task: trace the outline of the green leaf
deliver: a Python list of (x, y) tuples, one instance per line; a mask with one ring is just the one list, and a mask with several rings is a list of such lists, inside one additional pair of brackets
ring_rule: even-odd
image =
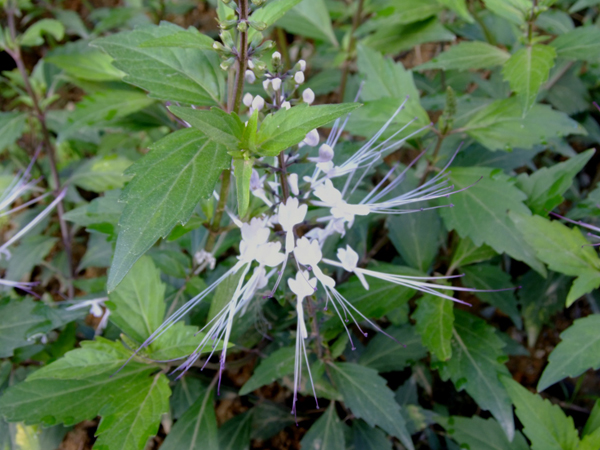
[(473, 18), (469, 12), (467, 5), (466, 0), (437, 0), (448, 8), (454, 11), (464, 20), (470, 23), (474, 22)]
[[(176, 359), (180, 359), (189, 355), (197, 349), (198, 344), (204, 337), (206, 333), (199, 333), (197, 327), (184, 325), (184, 322), (177, 322), (160, 335), (149, 347), (145, 355), (148, 359), (158, 361), (167, 361)], [(215, 353), (223, 348), (221, 340), (214, 347)], [(208, 353), (213, 350), (212, 344), (209, 348), (204, 349), (204, 353)], [(234, 346), (230, 342), (228, 347)]]
[[(427, 272), (431, 266), (437, 255), (440, 243), (441, 220), (436, 210), (427, 210), (412, 214), (408, 214), (394, 215), (389, 217), (386, 222), (388, 230), (388, 235), (394, 246), (408, 265), (423, 272)], [(424, 203), (417, 203), (412, 205), (415, 209), (428, 206)], [(411, 236), (411, 239), (406, 239), (406, 236)]]
[(476, 401), (480, 408), (490, 411), (500, 424), (509, 440), (513, 439), (515, 430), (511, 405), (508, 394), (498, 378), (499, 374), (510, 374), (505, 366), (498, 361), (507, 358), (502, 349), (506, 344), (497, 336), (494, 328), (481, 319), (457, 309), (455, 313), (455, 324), (452, 343), (452, 358), (446, 362), (439, 364), (440, 374), (444, 380), (451, 379), (458, 391), (465, 390)]
[(255, 390), (265, 385), (270, 384), (294, 372), (294, 365), (295, 349), (292, 347), (285, 347), (275, 351), (261, 362), (247, 382), (242, 387), (239, 392), (239, 395), (246, 395)]
[(253, 410), (250, 410), (235, 417), (229, 420), (218, 429), (219, 450), (249, 450), (250, 446), (251, 425), (252, 425)]
[[(472, 264), (489, 260), (496, 255), (496, 252), (490, 247), (484, 244), (480, 246), (475, 245), (472, 240), (468, 238), (461, 239), (453, 254), (451, 265), (452, 268), (463, 267)], [(453, 273), (453, 270), (449, 271)]]
[(562, 196), (571, 186), (574, 178), (583, 168), (594, 154), (594, 148), (577, 155), (564, 162), (549, 167), (544, 167), (539, 169), (531, 175), (523, 174), (519, 175), (517, 179), (517, 184), (520, 190), (526, 193), (528, 197), (526, 203), (534, 213), (541, 215), (545, 215), (564, 201)]
[(108, 292), (113, 291), (138, 258), (152, 246), (161, 237), (166, 237), (177, 223), (186, 224), (199, 200), (210, 196), (221, 171), (229, 168), (230, 158), (224, 147), (210, 140), (202, 133), (194, 129), (186, 129), (172, 133), (151, 146), (150, 152), (128, 169), (126, 173), (136, 175), (124, 190), (122, 196), (125, 206), (119, 222), (120, 231), (107, 285)]
[[(600, 260), (594, 250), (582, 235), (578, 228), (570, 228), (557, 221), (550, 221), (539, 216), (524, 216), (511, 211), (510, 216), (521, 233), (534, 249), (538, 258), (549, 266), (551, 270), (578, 277), (567, 297), (567, 307), (585, 293), (600, 286)], [(580, 288), (585, 285), (585, 290)]]
[(166, 286), (160, 281), (160, 271), (155, 267), (151, 258), (146, 256), (139, 259), (133, 266), (127, 275), (115, 290), (109, 294), (111, 314), (110, 319), (130, 337), (140, 343), (144, 342), (162, 323), (165, 312), (164, 294)]
[(100, 193), (110, 190), (122, 188), (129, 179), (123, 172), (131, 165), (131, 161), (125, 157), (114, 155), (108, 155), (106, 156), (99, 156), (87, 159), (84, 163), (75, 169), (69, 178), (69, 182), (89, 191)]
[[(513, 286), (510, 275), (497, 266), (486, 264), (478, 264), (478, 265), (467, 267), (463, 269), (465, 276), (462, 280), (462, 284), (466, 287), (471, 287), (477, 289), (488, 290), (509, 288)], [(509, 316), (518, 329), (522, 329), (522, 322), (516, 299), (514, 289), (509, 291), (491, 292), (476, 292), (474, 295), (487, 303), (496, 307), (505, 314)]]
[(597, 432), (598, 429), (600, 429), (600, 400), (596, 400), (596, 401), (588, 419), (582, 432), (582, 438), (590, 434)]
[(155, 102), (141, 91), (128, 89), (121, 89), (117, 90), (105, 90), (83, 98), (74, 111), (69, 114), (66, 126), (60, 130), (58, 138), (59, 143), (71, 138), (85, 126), (93, 126), (97, 127), (109, 125), (113, 121), (133, 113), (139, 111)]
[(382, 334), (377, 334), (368, 344), (366, 348), (360, 356), (359, 363), (364, 366), (372, 368), (380, 372), (399, 371), (403, 369), (412, 362), (415, 362), (426, 356), (426, 350), (421, 344), (421, 340), (412, 326), (407, 325), (402, 327), (388, 327), (385, 332), (395, 338), (398, 342), (391, 341), (389, 337)]
[(64, 27), (62, 23), (54, 19), (41, 19), (28, 28), (20, 38), (19, 40), (20, 45), (26, 47), (39, 46), (44, 44), (43, 35), (51, 35), (58, 41), (62, 40), (64, 36)]
[(472, 69), (481, 69), (492, 68), (499, 65), (503, 65), (511, 57), (509, 53), (495, 46), (479, 41), (468, 42), (464, 41), (456, 45), (451, 46), (448, 50), (433, 58), (429, 61), (414, 68), (414, 70), (422, 71), (434, 69), (451, 70), (457, 70), (462, 71)]
[(501, 380), (516, 408), (516, 414), (523, 425), (523, 431), (532, 443), (531, 450), (576, 450), (579, 442), (577, 431), (574, 426), (572, 417), (567, 417), (559, 406), (553, 404), (539, 396), (530, 392), (508, 376), (503, 376)]
[(172, 34), (144, 41), (138, 46), (141, 48), (166, 47), (189, 48), (203, 50), (213, 50), (213, 45), (215, 41), (211, 38), (200, 32), (196, 28), (190, 27), (184, 31), (176, 32)]
[(415, 450), (410, 436), (407, 430), (404, 419), (400, 413), (400, 406), (394, 401), (394, 394), (387, 386), (386, 380), (379, 376), (375, 370), (352, 363), (336, 363), (330, 365), (332, 378), (343, 397), (346, 405), (351, 409), (355, 417), (360, 418), (372, 426), (379, 426), (388, 433), (398, 438), (407, 449)]
[(549, 45), (553, 47), (556, 51), (557, 57), (572, 60), (583, 60), (591, 62), (596, 62), (600, 61), (600, 50), (597, 44), (600, 39), (600, 29), (596, 26), (588, 26), (586, 27), (578, 27), (573, 30), (563, 34), (554, 39)]
[(262, 401), (256, 405), (253, 410), (252, 431), (251, 437), (256, 440), (267, 441), (279, 433), (285, 428), (296, 423), (295, 418), (290, 415), (290, 411), (287, 406), (272, 402), (268, 401)]
[(555, 137), (561, 137), (571, 134), (586, 134), (585, 130), (576, 122), (563, 113), (553, 110), (547, 105), (534, 105), (526, 116), (522, 118), (522, 108), (518, 99), (513, 98), (495, 101), (472, 116), (467, 124), (461, 129), (489, 149), (493, 151), (499, 149), (509, 150), (514, 147), (529, 148)]
[(276, 156), (283, 150), (302, 141), (308, 132), (325, 125), (361, 106), (357, 103), (349, 103), (347, 104), (325, 105), (309, 106), (304, 104), (293, 107), (288, 110), (282, 109), (273, 114), (269, 114), (263, 121), (257, 134), (257, 145), (262, 156)]
[[(450, 178), (456, 189), (464, 188), (476, 182), (478, 183), (452, 198), (454, 207), (440, 209), (440, 213), (447, 228), (456, 230), (462, 238), (470, 238), (476, 246), (480, 246), (485, 243), (494, 249), (498, 253), (506, 253), (515, 259), (525, 262), (540, 273), (545, 274), (545, 268), (536, 258), (534, 250), (518, 231), (516, 226), (507, 214), (508, 210), (518, 212), (523, 215), (530, 214), (528, 208), (522, 203), (527, 196), (514, 186), (504, 174), (497, 174), (491, 169), (473, 167), (469, 168), (453, 168)], [(483, 179), (477, 182), (482, 175)]]
[(160, 373), (151, 378), (147, 377), (143, 383), (126, 385), (120, 388), (119, 395), (128, 400), (124, 402), (111, 402), (101, 409), (99, 415), (103, 417), (98, 426), (96, 433), (97, 438), (94, 444), (94, 450), (123, 450), (144, 449), (149, 439), (155, 435), (158, 431), (162, 415), (169, 411), (168, 399), (171, 393), (167, 377)]
[(417, 301), (417, 308), (412, 316), (416, 322), (416, 330), (419, 334), (423, 345), (429, 349), (439, 360), (444, 361), (449, 359), (452, 355), (451, 339), (454, 322), (454, 317), (453, 302), (430, 294), (426, 294)]
[(484, 0), (484, 3), (487, 8), (494, 13), (506, 19), (512, 23), (518, 25), (522, 25), (525, 21), (533, 5), (532, 4), (531, 0)]
[(596, 371), (600, 366), (600, 338), (598, 331), (600, 324), (600, 315), (593, 314), (587, 317), (575, 320), (573, 324), (568, 329), (561, 333), (561, 341), (551, 353), (548, 358), (548, 364), (541, 377), (537, 387), (538, 391), (542, 391), (566, 377), (576, 377), (592, 367)]
[(278, 20), (278, 25), (290, 33), (325, 41), (337, 47), (338, 43), (333, 30), (328, 10), (324, 0), (303, 0), (297, 4)]
[(12, 357), (14, 349), (25, 346), (32, 345), (36, 341), (29, 341), (28, 338), (37, 332), (41, 326), (48, 324), (48, 318), (42, 312), (37, 304), (29, 298), (25, 298), (20, 300), (4, 298), (0, 302), (0, 358)]
[(123, 80), (149, 92), (150, 97), (161, 100), (201, 106), (220, 106), (224, 101), (226, 84), (217, 53), (212, 50), (201, 51), (196, 48), (154, 47), (143, 48), (139, 46), (147, 41), (170, 36), (185, 30), (175, 25), (164, 22), (159, 26), (147, 26), (131, 31), (118, 33), (107, 37), (95, 40), (93, 44), (101, 48), (114, 58), (114, 65), (127, 74)]
[(352, 425), (353, 443), (355, 449), (368, 450), (392, 450), (392, 443), (380, 429), (369, 426), (368, 424), (361, 420), (353, 420)]
[(7, 147), (15, 143), (17, 139), (19, 139), (23, 132), (27, 118), (27, 114), (16, 112), (0, 112), (0, 151), (3, 151)]
[[(250, 18), (253, 21), (266, 23), (269, 26), (274, 25), (288, 11), (301, 2), (301, 0), (272, 0), (253, 12)], [(258, 31), (251, 27), (248, 34), (250, 41)]]
[(69, 75), (77, 79), (92, 81), (111, 81), (120, 80), (125, 74), (112, 65), (113, 58), (106, 54), (98, 50), (94, 50), (90, 51), (86, 49), (86, 51), (75, 52), (66, 54), (53, 54), (44, 60), (62, 69)]
[(177, 421), (161, 446), (162, 450), (219, 450), (219, 444), (217, 436), (217, 425), (213, 403), (213, 390), (205, 388), (197, 399), (190, 407)]
[(216, 143), (221, 144), (232, 150), (238, 150), (244, 130), (244, 125), (235, 113), (229, 114), (218, 108), (211, 108), (211, 110), (198, 110), (190, 108), (172, 106), (168, 109), (178, 117), (186, 121), (193, 127), (197, 128), (205, 134)]
[(300, 444), (303, 450), (345, 450), (344, 427), (337, 414), (334, 402), (332, 402), (325, 412), (311, 427), (303, 437)]
[(32, 236), (26, 236), (17, 247), (11, 250), (11, 258), (8, 264), (8, 269), (5, 274), (6, 279), (11, 280), (20, 280), (28, 274), (32, 272), (36, 265), (40, 264), (50, 252), (58, 239), (41, 235), (34, 235)]
[(245, 217), (247, 213), (250, 202), (250, 184), (253, 167), (253, 159), (234, 158), (233, 163), (234, 175), (236, 183), (236, 189), (238, 209), (238, 217)]
[(524, 117), (534, 104), (538, 93), (543, 84), (548, 80), (550, 70), (553, 66), (556, 53), (553, 47), (540, 44), (536, 44), (521, 49), (511, 56), (511, 58), (504, 64), (503, 71), (504, 79), (509, 82), (511, 88), (517, 95), (520, 100)]
[(447, 431), (449, 436), (463, 448), (482, 450), (529, 450), (529, 447), (523, 435), (518, 430), (512, 442), (509, 440), (498, 422), (492, 418), (486, 419), (476, 416), (470, 418), (453, 416), (447, 419), (442, 417), (438, 421)]
[(213, 296), (207, 318), (208, 323), (219, 314), (227, 305), (231, 300), (235, 291), (245, 270), (241, 269), (235, 273), (230, 275), (218, 285)]

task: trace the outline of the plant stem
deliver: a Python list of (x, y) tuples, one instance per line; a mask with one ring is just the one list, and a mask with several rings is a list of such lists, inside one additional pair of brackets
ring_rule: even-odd
[(204, 249), (208, 252), (212, 252), (218, 236), (221, 230), (220, 225), (225, 208), (231, 181), (231, 169), (225, 169), (222, 174), (222, 181), (219, 200), (215, 212), (212, 223), (209, 229), (209, 235)]
[[(240, 41), (237, 59), (237, 64), (238, 70), (236, 76), (234, 101), (232, 110), (238, 112), (240, 107), (242, 98), (245, 78), (245, 74), (247, 66), (248, 50), (248, 31), (240, 31)], [(240, 0), (239, 5), (239, 22), (248, 22), (248, 0)]]
[(284, 31), (281, 27), (276, 27), (275, 32), (275, 37), (277, 44), (278, 49), (282, 55), (284, 63), (284, 69), (291, 69), (291, 61), (289, 53), (287, 39)]
[(440, 149), (444, 139), (445, 139), (446, 135), (442, 133), (438, 134), (436, 145), (432, 157), (427, 166), (420, 180), (419, 186), (425, 182), (428, 175), (432, 170), (437, 158)]
[[(22, 77), (27, 92), (32, 101), (34, 113), (40, 124), (42, 132), (42, 139), (48, 155), (52, 179), (55, 189), (55, 195), (58, 195), (61, 189), (60, 178), (58, 172), (55, 151), (46, 123), (45, 114), (40, 105), (38, 97), (32, 87), (28, 73), (22, 59), (21, 49), (17, 44), (14, 48), (6, 51), (13, 58)], [(63, 243), (64, 249), (67, 256), (68, 272), (67, 282), (69, 299), (74, 296), (73, 282), (74, 276), (74, 272), (71, 243), (68, 227), (64, 219), (65, 209), (62, 201), (57, 204), (57, 210)], [(17, 32), (16, 31), (14, 10), (11, 5), (6, 10), (11, 38), (16, 43)]]
[(340, 83), (339, 97), (339, 101), (343, 102), (344, 97), (348, 79), (350, 68), (351, 63), (354, 58), (356, 43), (355, 33), (357, 29), (361, 22), (364, 0), (359, 0), (357, 10), (353, 18), (350, 40), (348, 48), (348, 55), (344, 63), (342, 75)]
[(278, 156), (279, 167), (281, 169), (278, 171), (282, 190), (282, 203), (285, 204), (289, 196), (289, 188), (287, 180), (287, 169), (285, 164), (283, 151)]

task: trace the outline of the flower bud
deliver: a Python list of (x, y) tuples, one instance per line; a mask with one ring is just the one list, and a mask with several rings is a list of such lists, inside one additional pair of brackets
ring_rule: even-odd
[(251, 107), (253, 102), (253, 97), (250, 93), (246, 93), (243, 98), (242, 100), (244, 105), (247, 107)]
[(275, 51), (272, 55), (272, 59), (274, 64), (279, 64), (281, 61), (281, 54), (277, 51)]
[(262, 31), (266, 29), (267, 28), (267, 24), (265, 22), (259, 21), (249, 21), (249, 25), (254, 29), (258, 31)]
[(294, 78), (295, 82), (298, 84), (303, 84), (305, 80), (304, 73), (300, 71), (299, 71), (295, 73)]
[(281, 108), (284, 109), (289, 110), (291, 107), (291, 105), (289, 101), (286, 101), (281, 104)]
[(320, 138), (317, 130), (315, 129), (314, 129), (307, 133), (303, 141), (306, 145), (313, 147), (317, 146)]
[(240, 21), (237, 25), (237, 27), (238, 31), (242, 32), (246, 32), (248, 29), (248, 23), (245, 21)]
[(302, 95), (303, 101), (309, 105), (313, 103), (315, 99), (315, 95), (312, 89), (308, 88), (303, 91)]
[(246, 70), (245, 75), (245, 79), (248, 83), (252, 84), (255, 82), (256, 78), (254, 72), (251, 70)]
[(327, 162), (332, 160), (334, 156), (334, 151), (331, 146), (328, 145), (328, 144), (324, 144), (320, 146), (319, 151), (319, 159), (323, 162)]
[(252, 60), (248, 60), (247, 64), (249, 69), (254, 69), (255, 67), (255, 66)]
[(221, 63), (220, 66), (222, 69), (223, 70), (229, 70), (230, 67), (234, 64), (236, 59), (234, 57), (230, 57)]
[(299, 60), (294, 68), (298, 71), (304, 72), (306, 68), (306, 62), (303, 60)]
[(282, 82), (280, 78), (274, 78), (271, 80), (271, 84), (274, 90), (277, 91), (280, 89), (281, 85)]
[(271, 85), (271, 80), (269, 79), (265, 79), (267, 80), (264, 80), (262, 84), (263, 84), (263, 89), (266, 91), (264, 92), (268, 92), (268, 91)]
[(259, 95), (258, 95), (253, 99), (252, 104), (252, 108), (259, 111), (263, 109), (265, 105), (265, 102), (263, 98)]
[(290, 173), (288, 176), (288, 181), (292, 194), (296, 196), (299, 195), (298, 180), (298, 174), (294, 173)]

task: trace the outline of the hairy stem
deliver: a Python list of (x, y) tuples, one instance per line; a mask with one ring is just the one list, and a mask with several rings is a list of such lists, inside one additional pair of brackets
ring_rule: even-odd
[[(32, 101), (34, 113), (40, 124), (42, 132), (42, 141), (48, 155), (52, 179), (55, 189), (55, 195), (58, 195), (61, 189), (60, 179), (57, 168), (55, 149), (52, 143), (49, 131), (47, 127), (45, 114), (40, 105), (39, 100), (31, 84), (29, 76), (23, 61), (20, 46), (15, 45), (15, 48), (6, 51), (13, 59), (22, 77), (26, 91)], [(65, 209), (62, 201), (57, 204), (57, 210), (64, 249), (67, 256), (68, 270), (69, 271), (67, 281), (69, 298), (73, 298), (74, 292), (73, 286), (74, 272), (71, 242), (68, 226), (64, 219)], [(13, 42), (16, 42), (17, 35), (15, 21), (15, 12), (11, 4), (6, 10), (8, 21), (10, 35)]]

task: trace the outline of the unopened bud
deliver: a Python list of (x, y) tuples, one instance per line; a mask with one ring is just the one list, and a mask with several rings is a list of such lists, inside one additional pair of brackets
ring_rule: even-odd
[(294, 78), (295, 82), (298, 84), (303, 84), (305, 80), (305, 77), (303, 72), (299, 71), (295, 73)]
[(302, 94), (303, 101), (309, 105), (313, 103), (315, 99), (315, 95), (312, 89), (308, 88), (304, 90)]
[(281, 54), (277, 51), (275, 51), (272, 55), (272, 59), (275, 64), (279, 64), (281, 61)]
[(229, 70), (230, 67), (234, 64), (235, 60), (235, 58), (234, 57), (230, 57), (221, 63), (220, 66), (224, 71)]
[(252, 104), (252, 108), (259, 111), (263, 109), (265, 105), (265, 102), (263, 98), (259, 95), (258, 95), (253, 99)]
[(267, 24), (265, 22), (259, 21), (249, 21), (249, 25), (254, 29), (258, 31), (262, 31), (266, 29), (267, 28)]
[(250, 69), (254, 69), (255, 67), (255, 66), (252, 60), (248, 60), (247, 65), (248, 63), (248, 68)]
[(250, 93), (246, 93), (243, 98), (242, 100), (244, 105), (247, 107), (252, 107), (253, 97)]
[(299, 60), (295, 66), (296, 70), (303, 72), (305, 71), (306, 67), (306, 62), (303, 60)]
[(313, 147), (317, 145), (318, 145), (319, 141), (320, 138), (317, 130), (315, 128), (308, 133), (307, 133), (303, 141), (306, 145)]
[(256, 77), (253, 71), (251, 70), (246, 70), (245, 75), (245, 81), (251, 84), (255, 83)]
[(245, 21), (240, 21), (237, 25), (237, 27), (238, 31), (242, 32), (246, 32), (248, 29), (248, 23)]
[(265, 2), (265, 0), (252, 0), (252, 4), (258, 7), (262, 6)]
[(281, 108), (284, 109), (289, 110), (291, 107), (291, 105), (289, 101), (286, 101), (281, 104)]
[(276, 91), (277, 91), (280, 89), (281, 85), (282, 82), (280, 78), (273, 78), (271, 81), (272, 88)]

